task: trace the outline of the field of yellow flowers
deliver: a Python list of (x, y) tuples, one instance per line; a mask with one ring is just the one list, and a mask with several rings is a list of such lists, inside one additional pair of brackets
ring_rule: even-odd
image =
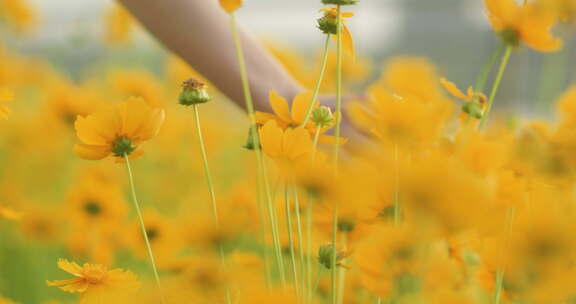
[[(75, 81), (41, 58), (24, 56), (0, 41), (0, 304), (125, 304), (136, 303), (175, 304), (194, 303), (466, 304), (471, 303), (576, 304), (576, 86), (568, 87), (556, 104), (556, 119), (506, 121), (498, 115), (499, 85), (507, 75), (508, 61), (523, 47), (545, 55), (563, 49), (563, 40), (576, 30), (576, 0), (484, 0), (486, 16), (501, 44), (481, 71), (472, 71), (478, 82), (470, 84), (444, 78), (427, 58), (400, 56), (389, 60), (376, 80), (355, 100), (342, 102), (351, 84), (365, 77), (372, 64), (354, 54), (353, 30), (344, 23), (355, 16), (346, 9), (363, 2), (354, 0), (321, 0), (326, 7), (318, 13), (317, 31), (326, 37), (326, 47), (316, 70), (311, 70), (294, 54), (278, 47), (270, 50), (307, 89), (291, 100), (270, 91), (271, 113), (261, 112), (253, 104), (240, 40), (236, 31), (234, 13), (243, 6), (242, 0), (219, 0), (221, 6), (229, 15), (244, 92), (245, 110), (231, 111), (221, 94), (181, 60), (169, 56), (160, 74), (141, 69), (107, 68)], [(39, 14), (24, 0), (0, 0), (0, 26), (18, 36), (34, 28)], [(108, 41), (115, 44), (127, 40), (135, 23), (129, 12), (117, 5), (106, 17)], [(324, 105), (318, 101), (320, 94), (335, 94), (336, 105)], [(351, 125), (359, 134), (347, 137), (342, 125)]]

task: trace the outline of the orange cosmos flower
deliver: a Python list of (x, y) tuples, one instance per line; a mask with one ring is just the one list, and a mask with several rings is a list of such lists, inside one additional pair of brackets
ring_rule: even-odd
[(71, 262), (65, 259), (59, 259), (58, 264), (59, 268), (75, 276), (75, 278), (64, 280), (46, 281), (47, 285), (57, 287), (64, 291), (72, 293), (81, 293), (81, 299), (80, 304), (101, 304), (126, 303), (132, 294), (138, 289), (140, 284), (136, 275), (129, 271), (118, 269), (108, 270), (105, 266), (97, 264), (85, 264), (81, 266), (74, 262)]
[(140, 144), (145, 141), (150, 139), (156, 135), (164, 121), (165, 114), (162, 109), (154, 109), (141, 99), (132, 97), (125, 102), (113, 106), (85, 117), (79, 116), (75, 123), (76, 132), (78, 137), (83, 143), (75, 145), (74, 149), (77, 155), (84, 159), (91, 160), (97, 160), (105, 158), (111, 155), (120, 159), (128, 154), (132, 159), (143, 154), (142, 150), (137, 150)]
[(240, 0), (219, 0), (220, 6), (228, 13), (232, 13), (241, 7), (243, 3), (242, 2), (244, 1)]
[(513, 0), (485, 0), (486, 5), (492, 26), (497, 33), (501, 34), (504, 40), (509, 44), (516, 46), (523, 42), (527, 45), (535, 50), (543, 52), (552, 52), (557, 51), (561, 48), (563, 44), (562, 40), (552, 35), (550, 31), (557, 22), (557, 15), (547, 10), (543, 10), (533, 3), (521, 5)]
[(14, 96), (13, 92), (9, 91), (8, 89), (0, 88), (0, 118), (3, 119), (7, 119), (9, 112), (10, 114), (10, 109), (6, 107), (6, 106), (2, 104), (5, 103), (9, 102), (13, 100)]

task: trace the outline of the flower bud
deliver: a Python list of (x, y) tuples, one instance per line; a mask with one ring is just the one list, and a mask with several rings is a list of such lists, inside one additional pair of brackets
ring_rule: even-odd
[[(333, 248), (332, 244), (328, 244), (320, 247), (318, 251), (318, 262), (322, 265), (328, 269), (331, 269), (333, 252)], [(347, 266), (343, 265), (341, 263), (345, 258), (349, 256), (349, 253), (342, 251), (338, 251), (337, 249), (336, 256), (336, 266), (347, 268)]]
[(179, 96), (179, 103), (186, 106), (205, 103), (211, 100), (211, 98), (208, 93), (206, 88), (206, 84), (196, 79), (191, 78), (183, 82), (182, 86), (182, 90)]
[(316, 126), (321, 128), (327, 126), (331, 123), (332, 123), (334, 119), (331, 111), (329, 107), (324, 106), (323, 106), (316, 108), (312, 113), (312, 121)]
[(481, 119), (483, 116), (483, 112), (482, 105), (478, 102), (473, 101), (471, 102), (466, 102), (462, 107), (462, 111), (466, 113), (471, 117), (477, 119)]
[(325, 34), (329, 34), (336, 35), (338, 27), (337, 18), (328, 14), (324, 14), (326, 15), (322, 17), (318, 19), (317, 20), (318, 28)]
[(357, 0), (322, 0), (322, 3), (326, 5), (354, 5), (359, 1)]
[(120, 137), (113, 143), (112, 147), (111, 152), (113, 152), (115, 157), (123, 157), (132, 153), (136, 148), (130, 139), (125, 137)]
[[(248, 137), (246, 141), (246, 143), (243, 147), (248, 150), (255, 150), (255, 143), (254, 136), (254, 132), (252, 132), (252, 128), (249, 128), (248, 133)], [(261, 148), (260, 146), (259, 148)]]

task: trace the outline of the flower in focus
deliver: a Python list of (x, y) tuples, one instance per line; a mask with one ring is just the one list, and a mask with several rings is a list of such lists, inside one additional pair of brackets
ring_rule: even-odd
[(85, 117), (79, 116), (75, 122), (75, 126), (78, 138), (83, 142), (80, 144), (76, 144), (74, 148), (77, 155), (84, 159), (91, 160), (97, 160), (112, 156), (119, 158), (129, 155), (132, 159), (139, 156), (144, 152), (138, 149), (139, 145), (143, 142), (150, 139), (156, 135), (164, 121), (164, 111), (161, 109), (153, 109), (140, 98), (129, 98), (127, 101), (113, 106)]
[(469, 117), (473, 118), (478, 119), (482, 118), (483, 114), (486, 109), (487, 105), (487, 97), (483, 93), (475, 92), (474, 91), (473, 87), (470, 86), (465, 94), (453, 83), (444, 78), (441, 78), (440, 82), (453, 96), (466, 102), (462, 107), (463, 111), (462, 119), (466, 119)]
[(13, 92), (9, 91), (8, 89), (0, 88), (0, 118), (5, 120), (8, 116), (10, 112), (10, 109), (6, 106), (2, 104), (5, 103), (9, 102), (13, 100), (14, 96)]
[[(320, 10), (325, 14), (322, 18), (318, 19), (318, 27), (326, 34), (337, 35), (338, 29), (338, 9), (334, 7), (329, 8), (325, 8)], [(351, 33), (347, 26), (344, 24), (346, 20), (345, 18), (349, 18), (354, 16), (354, 13), (348, 12), (341, 12), (342, 24), (342, 44), (345, 52), (346, 52), (353, 57), (355, 56), (355, 50), (353, 41)]]
[(309, 154), (312, 150), (312, 141), (308, 132), (302, 128), (288, 128), (284, 130), (280, 128), (275, 120), (270, 120), (260, 129), (261, 143), (264, 153), (273, 159), (283, 161), (295, 161)]
[(243, 5), (243, 0), (219, 0), (220, 6), (228, 13), (232, 13), (238, 9)]
[(549, 11), (540, 9), (535, 3), (527, 3), (522, 5), (513, 0), (485, 0), (486, 7), (488, 11), (490, 21), (495, 31), (500, 34), (506, 43), (513, 46), (517, 46), (522, 42), (535, 50), (543, 52), (552, 52), (557, 51), (561, 48), (563, 44), (562, 40), (552, 35), (551, 30), (556, 24), (558, 20), (557, 15)]
[(81, 293), (81, 304), (125, 303), (127, 299), (130, 299), (131, 294), (139, 288), (139, 282), (137, 276), (131, 272), (121, 269), (115, 269), (109, 270), (103, 265), (86, 263), (82, 266), (64, 259), (59, 259), (58, 264), (59, 268), (75, 276), (75, 278), (64, 280), (46, 281), (47, 285), (57, 287), (64, 291), (72, 293)]

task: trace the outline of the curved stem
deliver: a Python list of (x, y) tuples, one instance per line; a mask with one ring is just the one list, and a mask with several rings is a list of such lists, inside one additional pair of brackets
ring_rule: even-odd
[(305, 281), (304, 277), (305, 273), (304, 252), (303, 239), (302, 225), (300, 213), (300, 203), (298, 194), (296, 188), (292, 187), (292, 191), (294, 203), (294, 211), (296, 219), (297, 241), (300, 267), (301, 281), (301, 295), (303, 301), (304, 297), (305, 289)]
[(494, 101), (496, 95), (502, 79), (510, 58), (513, 50), (513, 46), (507, 46), (506, 50), (500, 64), (499, 70), (494, 83), (492, 89), (488, 102), (487, 108), (481, 120), (479, 127), (481, 130), (484, 126), (487, 121), (488, 116), (492, 108)]
[(274, 240), (274, 247), (276, 255), (276, 260), (279, 270), (281, 279), (285, 287), (286, 285), (283, 264), (278, 232), (276, 228), (276, 223), (275, 218), (272, 210), (273, 206), (273, 202), (272, 198), (264, 160), (260, 146), (260, 142), (258, 134), (253, 102), (249, 84), (245, 61), (240, 38), (237, 27), (234, 14), (230, 13), (230, 25), (237, 57), (247, 111), (251, 124), (251, 134), (254, 141), (255, 151), (257, 161), (258, 171), (262, 178), (263, 186), (268, 209), (269, 219)]
[(124, 153), (124, 159), (126, 164), (131, 190), (132, 198), (139, 222), (145, 243), (148, 255), (151, 263), (156, 284), (160, 294), (161, 302), (165, 304), (167, 303), (163, 292), (154, 256), (153, 251), (151, 247), (146, 228), (137, 197), (134, 184), (133, 175), (128, 155)]
[(310, 118), (313, 109), (314, 103), (318, 96), (324, 76), (328, 60), (330, 39), (331, 34), (326, 34), (325, 44), (323, 50), (323, 55), (320, 72), (319, 73), (315, 88), (313, 92), (312, 98), (308, 106), (304, 120), (300, 126), (302, 127), (306, 126), (307, 123)]

